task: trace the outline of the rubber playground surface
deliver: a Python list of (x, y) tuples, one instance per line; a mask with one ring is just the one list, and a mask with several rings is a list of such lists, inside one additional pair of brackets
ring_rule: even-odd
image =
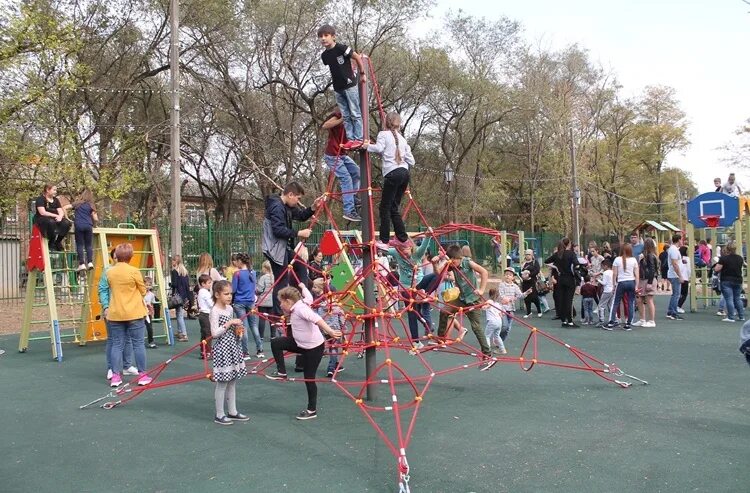
[[(650, 383), (623, 389), (588, 372), (543, 366), (524, 373), (517, 364), (499, 364), (485, 373), (472, 368), (436, 378), (426, 393), (408, 449), (411, 492), (743, 492), (750, 491), (750, 468), (746, 462), (750, 443), (748, 384), (750, 370), (737, 349), (739, 324), (722, 323), (711, 310), (688, 315), (683, 323), (663, 320), (666, 297), (657, 297), (657, 328), (609, 332), (589, 327), (562, 329), (547, 317), (533, 320), (539, 328)], [(102, 345), (65, 346), (65, 362), (52, 362), (47, 342), (34, 342), (26, 354), (16, 353), (17, 336), (2, 336), (0, 346), (8, 352), (0, 358), (0, 492), (206, 492), (210, 491), (287, 492), (397, 492), (396, 460), (351, 400), (331, 384), (319, 384), (318, 420), (298, 421), (293, 418), (306, 404), (303, 384), (271, 381), (257, 376), (243, 379), (238, 386), (238, 410), (251, 416), (251, 422), (222, 427), (213, 424), (213, 384), (205, 380), (153, 390), (111, 411), (95, 407), (80, 411), (79, 406), (107, 393)], [(163, 375), (167, 378), (201, 371), (201, 361), (192, 355), (179, 360)], [(365, 362), (349, 357), (340, 380), (363, 380)], [(147, 353), (151, 367), (186, 347), (163, 345)], [(516, 324), (507, 346), (516, 356), (529, 331)], [(562, 349), (540, 345), (540, 356), (559, 361), (576, 362)], [(412, 372), (424, 371), (413, 356), (400, 354), (397, 361)], [(375, 417), (393, 435), (392, 419), (384, 411)], [(425, 356), (437, 364), (455, 355), (432, 352)], [(384, 406), (391, 394), (381, 385), (376, 400)], [(188, 331), (196, 341), (197, 323), (192, 321)], [(470, 331), (465, 341), (477, 345)]]

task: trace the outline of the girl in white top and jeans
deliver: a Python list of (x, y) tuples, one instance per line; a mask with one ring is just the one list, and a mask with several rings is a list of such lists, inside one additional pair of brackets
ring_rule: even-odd
[(379, 154), (382, 158), (382, 168), (384, 180), (381, 195), (381, 200), (379, 208), (380, 220), (379, 241), (375, 244), (378, 249), (387, 251), (390, 237), (390, 225), (392, 221), (396, 238), (391, 242), (391, 246), (406, 248), (410, 242), (399, 208), (404, 194), (409, 184), (410, 177), (409, 168), (414, 165), (415, 161), (410, 148), (405, 138), (400, 134), (401, 118), (397, 112), (391, 112), (386, 115), (385, 124), (386, 130), (379, 132), (376, 143), (372, 144), (367, 144), (363, 147), (369, 152)]
[(615, 319), (616, 308), (627, 293), (628, 309), (628, 317), (623, 329), (627, 331), (632, 330), (631, 326), (635, 305), (635, 294), (639, 277), (638, 262), (632, 255), (632, 247), (628, 242), (621, 247), (621, 255), (616, 258), (613, 263), (613, 278), (616, 284), (615, 297), (607, 328), (611, 328), (615, 327)]

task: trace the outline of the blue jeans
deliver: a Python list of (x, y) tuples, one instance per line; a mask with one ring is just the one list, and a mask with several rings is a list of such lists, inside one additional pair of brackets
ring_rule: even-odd
[(179, 306), (175, 308), (176, 321), (177, 320), (178, 333), (181, 334), (187, 335), (185, 320), (185, 316), (186, 312), (183, 306)]
[(352, 190), (358, 190), (360, 186), (360, 172), (359, 167), (348, 155), (332, 156), (326, 154), (323, 157), (327, 167), (333, 171), (338, 179), (341, 188), (343, 208), (344, 213), (349, 214), (356, 213), (355, 202), (355, 192)]
[(722, 295), (726, 305), (726, 318), (735, 319), (735, 309), (739, 319), (744, 319), (744, 309), (741, 297), (742, 285), (739, 283), (723, 281), (721, 284)]
[[(112, 371), (112, 359), (113, 337), (112, 338), (109, 322), (105, 320), (105, 324), (108, 335), (105, 348), (107, 369)], [(121, 356), (123, 360), (124, 369), (132, 366), (133, 356), (133, 348), (132, 344), (125, 344), (124, 349)]]
[[(339, 348), (335, 347), (331, 347), (330, 350), (329, 360), (327, 368), (327, 372), (331, 372), (335, 371), (335, 370), (338, 365), (339, 358), (338, 357), (339, 352)], [(336, 342), (341, 342), (340, 340), (336, 340)]]
[[(628, 310), (628, 315), (626, 324), (629, 325), (632, 323), (632, 319), (634, 315), (635, 305), (635, 281), (621, 281), (617, 283), (614, 301), (610, 316), (609, 323), (614, 323), (617, 309), (625, 294), (627, 294)], [(679, 279), (678, 281), (678, 287), (679, 285)], [(678, 292), (678, 298), (679, 296), (679, 290)]]
[(146, 352), (144, 342), (145, 326), (145, 322), (142, 317), (141, 319), (126, 321), (109, 321), (108, 323), (112, 340), (112, 353), (111, 357), (113, 373), (122, 375), (123, 369), (123, 355), (124, 349), (128, 344), (132, 345), (137, 367), (139, 372), (146, 372)]
[(334, 91), (335, 98), (338, 106), (341, 112), (346, 135), (349, 140), (363, 140), (363, 128), (361, 112), (359, 90), (357, 85), (341, 91)]
[(243, 302), (236, 302), (233, 304), (234, 312), (236, 317), (242, 319), (245, 329), (241, 341), (242, 349), (244, 354), (249, 353), (248, 348), (248, 332), (252, 332), (255, 342), (257, 352), (262, 352), (263, 348), (263, 342), (260, 336), (258, 328), (258, 315), (246, 315), (254, 308), (254, 302), (247, 303)]
[(593, 314), (595, 302), (594, 298), (583, 298), (582, 301), (583, 308), (582, 319), (586, 322), (593, 323)]
[(500, 333), (500, 337), (503, 342), (506, 340), (509, 333), (511, 329), (513, 319), (510, 317), (514, 314), (511, 312), (504, 312), (501, 317), (502, 321), (502, 327)]
[(669, 278), (671, 286), (672, 292), (670, 297), (667, 312), (667, 316), (671, 315), (674, 316), (678, 314), (677, 310), (679, 298), (681, 293), (681, 283), (679, 278)]

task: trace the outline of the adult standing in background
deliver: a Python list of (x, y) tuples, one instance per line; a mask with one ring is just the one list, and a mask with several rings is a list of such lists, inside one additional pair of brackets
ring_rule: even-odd
[(207, 252), (204, 252), (199, 255), (198, 265), (196, 273), (196, 281), (204, 274), (209, 276), (213, 282), (219, 281), (224, 279), (219, 272), (214, 266), (214, 263), (211, 255)]
[(144, 281), (140, 271), (128, 263), (133, 258), (133, 248), (131, 244), (127, 243), (116, 246), (115, 253), (118, 262), (103, 274), (109, 287), (110, 298), (100, 300), (104, 310), (103, 314), (108, 323), (109, 335), (112, 339), (112, 365), (113, 373), (110, 386), (117, 387), (122, 383), (123, 365), (123, 352), (126, 344), (132, 344), (139, 376), (138, 385), (148, 385), (153, 380), (146, 372), (146, 354), (144, 342), (145, 320), (147, 312), (144, 300), (146, 289)]
[(681, 292), (681, 285), (683, 281), (681, 266), (682, 256), (679, 249), (682, 245), (682, 238), (680, 234), (674, 234), (672, 237), (672, 244), (667, 251), (668, 271), (667, 276), (671, 285), (672, 293), (670, 298), (666, 318), (673, 320), (684, 320), (677, 311), (679, 299)]
[(632, 249), (634, 258), (638, 259), (643, 252), (644, 246), (640, 239), (640, 238), (637, 232), (633, 232), (630, 237), (630, 242)]
[(720, 275), (722, 295), (725, 301), (726, 309), (726, 316), (722, 321), (727, 322), (744, 321), (744, 308), (741, 296), (743, 280), (742, 273), (744, 262), (744, 258), (736, 253), (736, 245), (734, 241), (731, 241), (724, 246), (724, 254), (720, 257), (718, 262), (714, 268)]
[(172, 268), (170, 275), (170, 284), (173, 294), (178, 294), (182, 299), (182, 304), (175, 307), (174, 306), (178, 329), (177, 338), (177, 342), (187, 342), (188, 338), (185, 321), (186, 310), (185, 306), (192, 306), (193, 299), (190, 284), (188, 271), (184, 264), (180, 255), (174, 255), (171, 262)]
[(556, 311), (561, 320), (562, 327), (579, 327), (573, 322), (572, 313), (572, 305), (577, 282), (576, 268), (579, 266), (576, 254), (572, 250), (572, 245), (569, 238), (563, 237), (558, 244), (556, 253), (545, 260), (545, 264), (553, 264), (558, 273), (558, 280), (556, 286), (559, 290), (558, 300), (556, 300)]

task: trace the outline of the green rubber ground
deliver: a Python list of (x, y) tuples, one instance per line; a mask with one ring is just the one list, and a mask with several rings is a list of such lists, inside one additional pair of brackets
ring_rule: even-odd
[[(624, 390), (586, 372), (540, 366), (525, 374), (517, 364), (500, 364), (487, 373), (471, 369), (440, 377), (429, 388), (408, 448), (412, 492), (750, 492), (750, 468), (746, 462), (750, 445), (748, 386), (750, 369), (737, 350), (739, 324), (722, 323), (714, 314), (688, 314), (685, 322), (670, 322), (659, 316), (657, 329), (607, 332), (592, 328), (562, 329), (550, 319), (535, 320), (539, 327), (598, 357), (650, 382)], [(107, 393), (102, 345), (66, 346), (64, 363), (52, 362), (46, 342), (34, 342), (26, 355), (15, 352), (17, 337), (0, 338), (0, 346), (8, 351), (0, 359), (0, 492), (397, 492), (395, 460), (353, 403), (331, 384), (319, 386), (319, 419), (299, 423), (294, 417), (306, 404), (303, 384), (273, 382), (257, 377), (244, 379), (238, 386), (239, 409), (252, 417), (251, 421), (223, 428), (213, 423), (213, 384), (203, 381), (155, 390), (113, 410), (79, 410), (79, 406)], [(191, 356), (177, 361), (166, 377), (200, 372), (200, 359)], [(574, 363), (567, 353), (554, 345), (540, 344), (540, 357)], [(185, 345), (148, 350), (149, 367), (164, 360)], [(342, 380), (363, 378), (363, 360), (349, 359)], [(460, 360), (451, 355), (431, 353), (427, 357), (437, 367), (453, 366)], [(528, 330), (515, 325), (508, 346), (517, 354)], [(424, 373), (413, 357), (395, 357), (408, 371)], [(378, 403), (387, 403), (388, 395), (384, 387), (378, 388)], [(663, 315), (666, 298), (658, 297), (658, 312)], [(388, 423), (388, 413), (377, 413), (379, 422)], [(414, 396), (401, 388), (402, 403)], [(192, 324), (189, 331), (195, 341), (198, 324)], [(392, 417), (386, 429), (393, 437)], [(466, 342), (477, 344), (470, 332)]]

